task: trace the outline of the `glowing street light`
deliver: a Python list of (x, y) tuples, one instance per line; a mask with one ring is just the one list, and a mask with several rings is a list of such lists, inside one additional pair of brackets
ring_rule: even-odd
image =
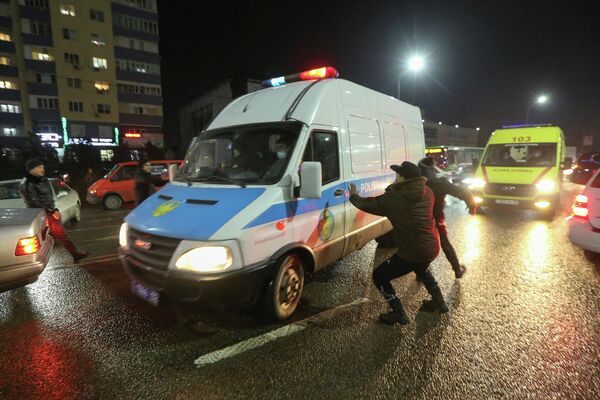
[[(416, 54), (409, 57), (406, 61), (406, 69), (414, 74), (421, 73), (425, 69), (426, 65), (426, 61), (424, 57), (420, 55)], [(398, 78), (397, 83), (397, 98), (400, 99), (400, 78)]]
[(543, 104), (547, 102), (548, 101), (548, 97), (545, 95), (541, 95), (537, 98), (536, 103), (539, 104)]

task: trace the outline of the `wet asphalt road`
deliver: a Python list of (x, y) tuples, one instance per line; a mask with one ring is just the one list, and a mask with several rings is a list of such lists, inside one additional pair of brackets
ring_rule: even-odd
[(90, 250), (92, 259), (74, 267), (63, 248), (56, 248), (50, 265), (36, 283), (0, 295), (0, 399), (146, 399), (285, 398), (547, 399), (600, 399), (600, 255), (587, 254), (570, 244), (566, 236), (564, 216), (550, 223), (536, 219), (534, 213), (497, 210), (483, 215), (469, 216), (460, 203), (447, 207), (450, 236), (469, 273), (457, 281), (442, 254), (432, 267), (452, 310), (444, 315), (419, 312), (420, 303), (427, 295), (411, 274), (394, 282), (413, 322), (405, 327), (387, 327), (375, 322), (385, 306), (370, 282), (371, 269), (394, 251), (380, 248), (373, 242), (308, 280), (298, 314), (285, 323), (273, 323), (254, 310), (215, 315), (170, 306), (152, 307), (130, 293), (128, 280), (115, 256), (120, 222), (127, 211), (109, 212), (98, 209), (84, 209), (82, 222), (70, 228), (77, 244)]

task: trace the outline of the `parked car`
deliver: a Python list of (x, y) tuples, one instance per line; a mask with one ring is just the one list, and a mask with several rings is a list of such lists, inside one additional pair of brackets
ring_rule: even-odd
[(451, 173), (450, 178), (451, 183), (458, 185), (468, 190), (468, 186), (471, 184), (475, 174), (476, 167), (469, 163), (467, 164), (461, 164)]
[[(55, 203), (61, 214), (61, 219), (63, 223), (69, 221), (79, 221), (81, 217), (81, 202), (78, 193), (63, 181), (55, 178), (49, 178)], [(22, 180), (0, 181), (0, 208), (26, 208), (25, 202), (21, 197), (19, 190)]]
[(578, 184), (585, 185), (589, 180), (600, 168), (600, 153), (584, 153), (578, 158), (577, 162), (573, 165), (572, 169), (572, 173), (570, 173), (570, 182)]
[(42, 209), (20, 208), (1, 208), (0, 213), (0, 292), (31, 283), (35, 281), (47, 265), (53, 246), (53, 239), (49, 232), (45, 213)]
[(576, 196), (572, 208), (572, 214), (568, 221), (568, 236), (572, 243), (589, 251), (600, 253), (600, 170), (598, 170), (592, 178), (588, 181), (586, 186), (582, 193)]
[[(86, 199), (89, 204), (102, 204), (106, 209), (115, 210), (120, 209), (124, 203), (135, 201), (135, 195), (134, 190), (135, 186), (134, 177), (137, 170), (137, 161), (117, 163), (105, 176), (92, 184), (88, 189)], [(168, 166), (174, 164), (181, 165), (183, 160), (152, 160), (151, 174), (162, 178), (164, 184), (168, 182)], [(163, 185), (159, 185), (156, 190), (158, 190)]]

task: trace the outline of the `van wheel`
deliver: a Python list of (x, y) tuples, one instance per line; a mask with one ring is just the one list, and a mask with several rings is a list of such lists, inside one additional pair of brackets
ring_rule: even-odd
[(103, 203), (105, 208), (111, 210), (117, 210), (121, 208), (123, 203), (122, 199), (117, 195), (109, 195), (104, 198), (104, 199)]
[(297, 308), (302, 292), (304, 280), (304, 267), (301, 258), (296, 254), (288, 254), (283, 256), (277, 261), (279, 266), (275, 275), (268, 285), (264, 299), (264, 305), (265, 309), (269, 315), (278, 320), (284, 320), (291, 316)]

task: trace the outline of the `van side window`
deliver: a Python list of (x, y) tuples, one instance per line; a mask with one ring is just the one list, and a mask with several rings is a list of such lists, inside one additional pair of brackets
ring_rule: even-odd
[(332, 132), (312, 132), (306, 147), (303, 157), (303, 161), (317, 161), (321, 163), (322, 167), (322, 183), (323, 185), (340, 179), (339, 154), (339, 149), (338, 145), (337, 134)]
[(133, 179), (135, 175), (137, 168), (136, 166), (124, 166), (113, 176), (112, 181), (121, 181)]

